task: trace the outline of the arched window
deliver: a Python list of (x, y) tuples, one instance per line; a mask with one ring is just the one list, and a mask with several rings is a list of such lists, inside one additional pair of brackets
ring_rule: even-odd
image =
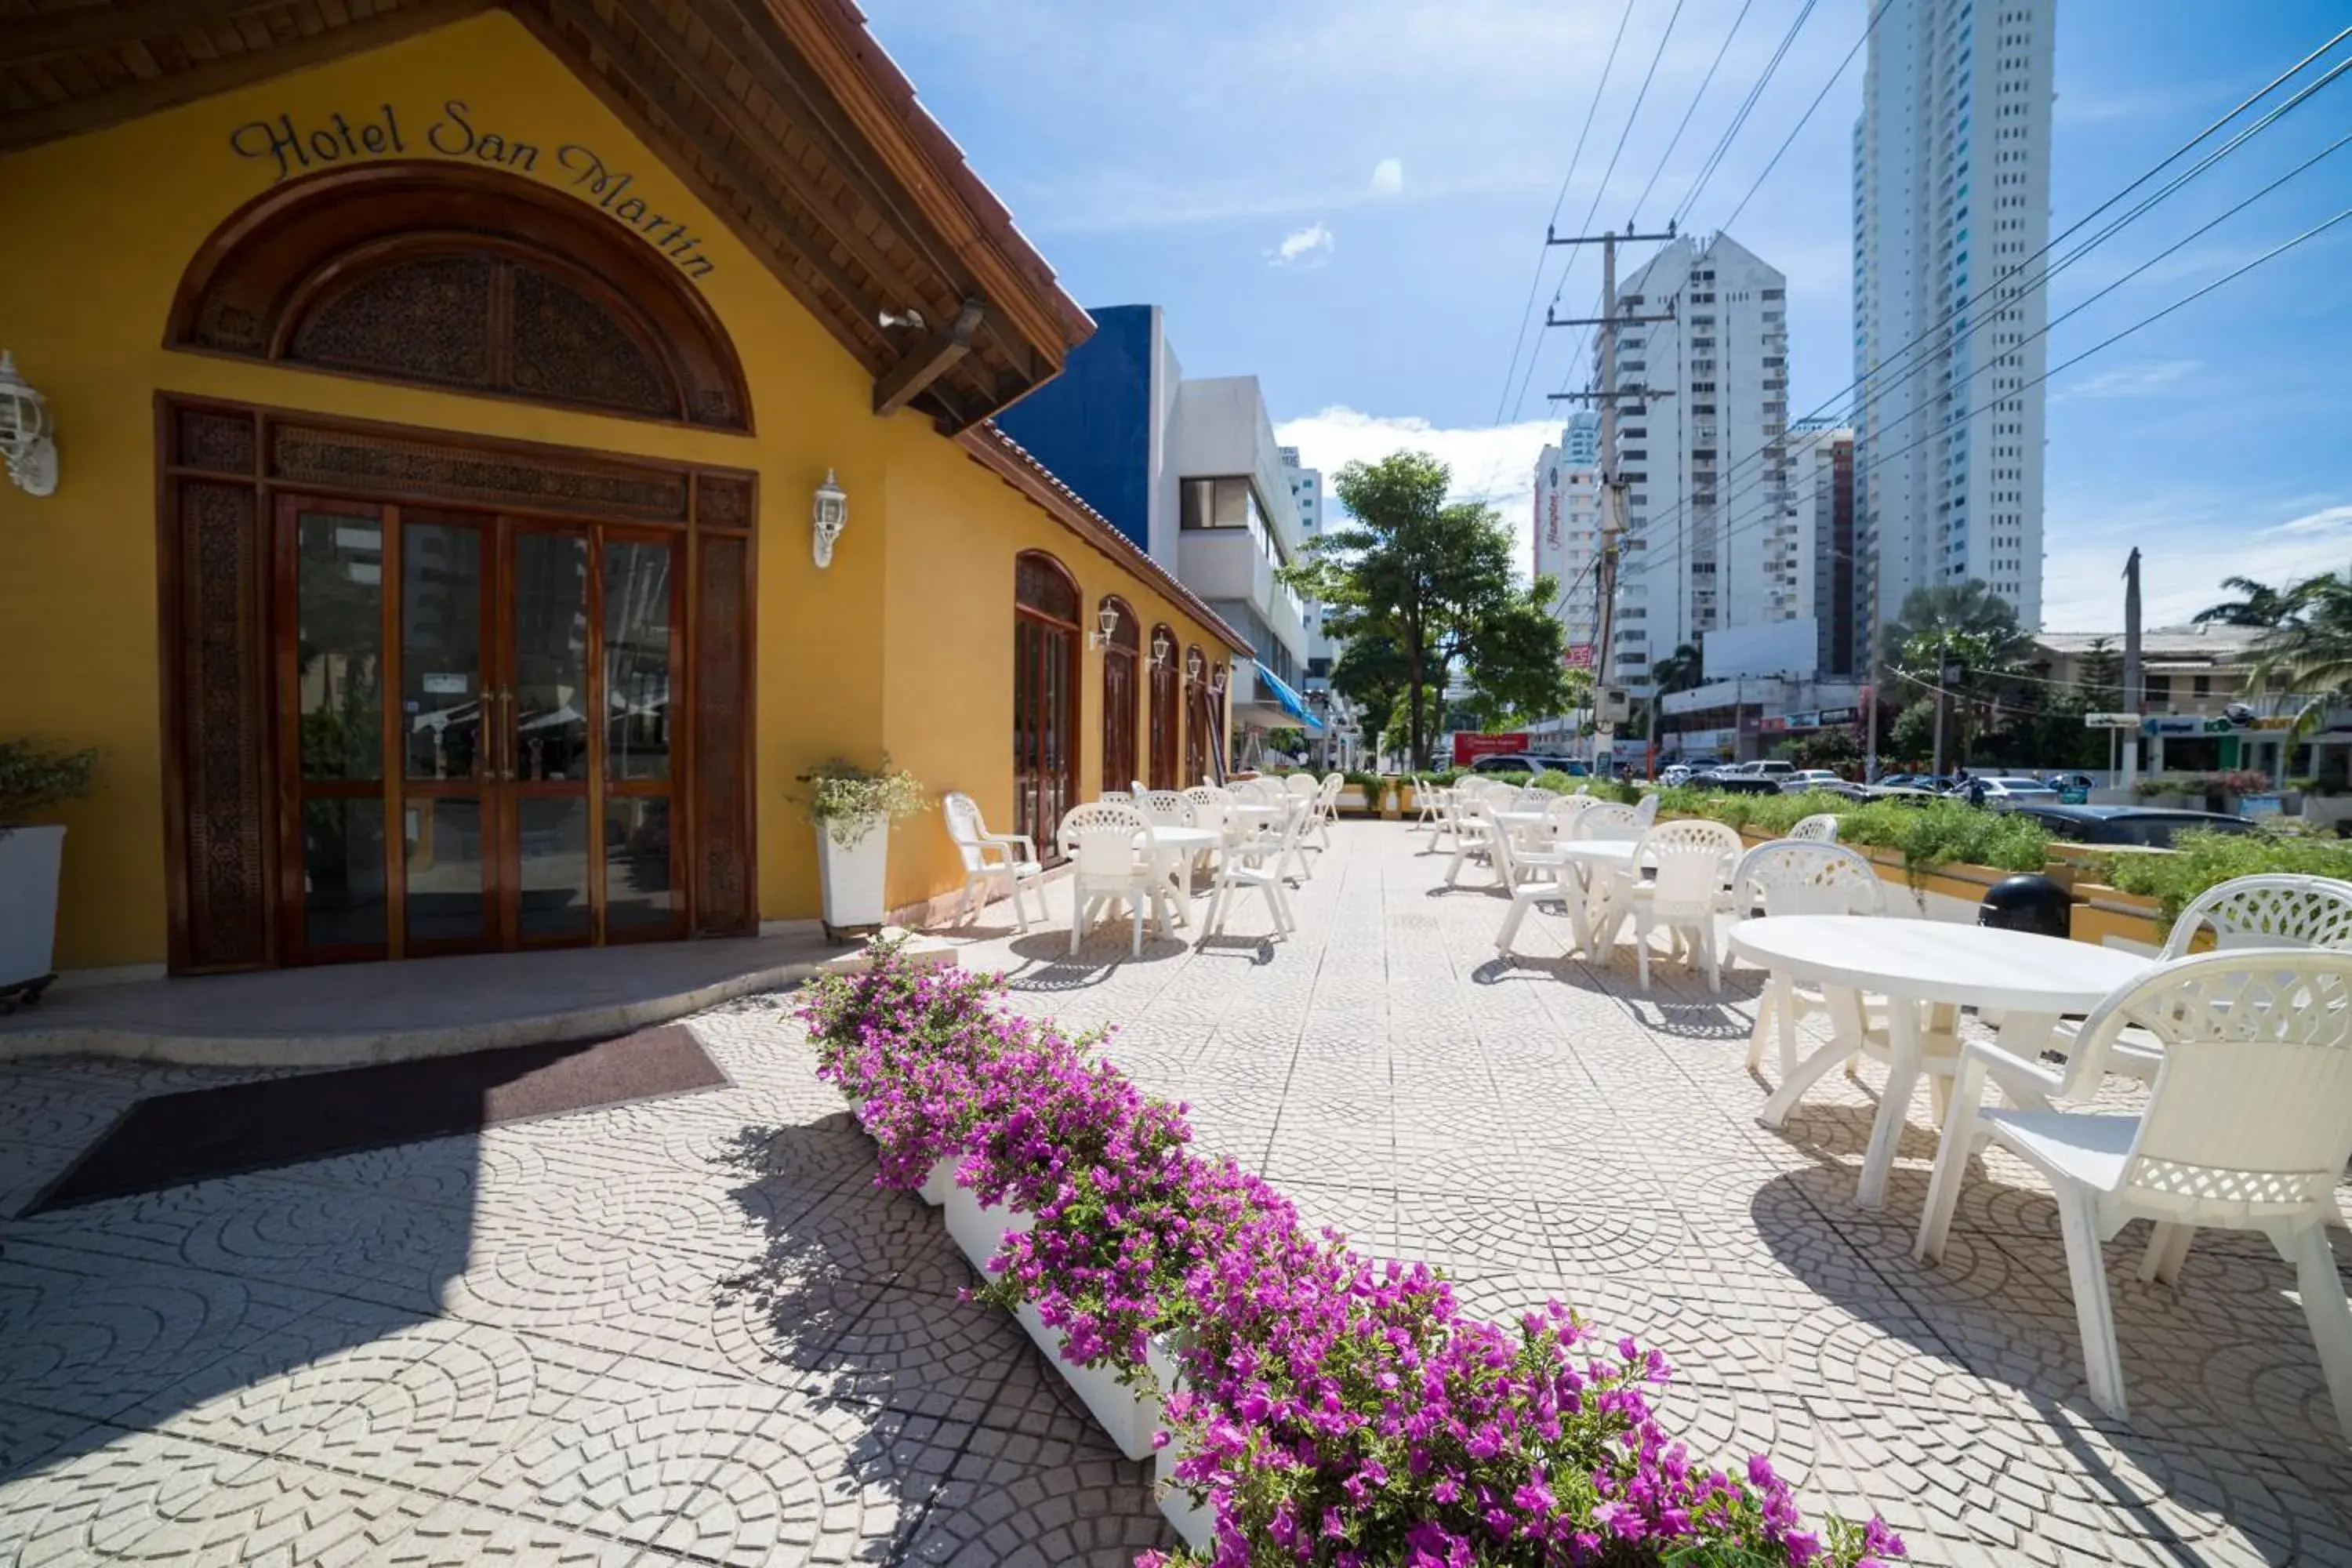
[(1140, 646), (1140, 628), (1132, 608), (1116, 595), (1105, 596), (1099, 607), (1114, 611), (1118, 618), (1104, 650), (1101, 787), (1105, 790), (1127, 790), (1139, 776), (1137, 739), (1139, 696), (1137, 669)]
[(1154, 789), (1178, 788), (1181, 771), (1177, 751), (1181, 720), (1179, 694), (1180, 673), (1175, 638), (1171, 629), (1163, 623), (1154, 626), (1150, 645), (1150, 786)]
[(1079, 632), (1079, 594), (1075, 582), (1058, 561), (1045, 552), (1026, 552), (1017, 557), (1013, 716), (1014, 832), (1030, 836), (1046, 859), (1056, 856), (1053, 837), (1064, 814), (1076, 803), (1076, 661)]
[(1209, 771), (1209, 749), (1208, 719), (1210, 701), (1207, 685), (1208, 666), (1198, 644), (1188, 646), (1184, 657), (1184, 779), (1188, 786), (1203, 781)]
[(749, 430), (749, 406), (739, 361), (714, 313), (657, 244), (559, 191), (504, 171), (389, 161), (291, 181), (248, 203), (208, 237), (183, 279), (166, 334), (169, 346), (354, 375), (719, 429)]

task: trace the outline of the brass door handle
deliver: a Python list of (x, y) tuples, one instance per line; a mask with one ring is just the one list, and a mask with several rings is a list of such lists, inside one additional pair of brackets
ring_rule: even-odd
[(501, 781), (511, 782), (515, 777), (513, 760), (519, 739), (514, 731), (514, 698), (510, 688), (500, 688), (496, 698), (504, 706), (504, 717), (500, 725), (501, 747), (505, 759), (498, 775)]

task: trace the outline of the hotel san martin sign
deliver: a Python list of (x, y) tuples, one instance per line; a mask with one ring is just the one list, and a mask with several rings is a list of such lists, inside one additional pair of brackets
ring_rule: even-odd
[(487, 125), (464, 100), (448, 100), (434, 114), (404, 116), (388, 101), (369, 111), (332, 111), (320, 120), (304, 121), (286, 113), (237, 125), (227, 139), (234, 153), (271, 171), (272, 184), (328, 168), (376, 159), (430, 157), (503, 168), (571, 191), (643, 237), (690, 279), (707, 278), (716, 263), (701, 250), (703, 240), (684, 220), (663, 211), (638, 190), (635, 172), (616, 165), (586, 142), (530, 140)]

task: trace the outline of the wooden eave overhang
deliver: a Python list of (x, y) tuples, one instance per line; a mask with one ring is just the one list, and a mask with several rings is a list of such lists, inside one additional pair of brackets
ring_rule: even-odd
[(1094, 326), (917, 98), (848, 0), (0, 0), (0, 154), (95, 130), (376, 47), (503, 4), (592, 89), (819, 319), (875, 380), (877, 412), (919, 407), (947, 434), (962, 433), (1054, 375)]
[(1118, 565), (1153, 586), (1238, 656), (1255, 658), (1253, 645), (1166, 568), (1137, 545), (1025, 449), (991, 422), (963, 433), (960, 439), (972, 459), (1034, 502), (1066, 528)]

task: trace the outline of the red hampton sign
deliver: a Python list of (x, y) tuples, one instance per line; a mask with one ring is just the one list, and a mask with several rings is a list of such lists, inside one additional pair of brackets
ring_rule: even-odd
[(1482, 756), (1515, 754), (1528, 751), (1528, 737), (1525, 731), (1506, 733), (1457, 732), (1453, 736), (1454, 765), (1458, 768), (1467, 768)]

